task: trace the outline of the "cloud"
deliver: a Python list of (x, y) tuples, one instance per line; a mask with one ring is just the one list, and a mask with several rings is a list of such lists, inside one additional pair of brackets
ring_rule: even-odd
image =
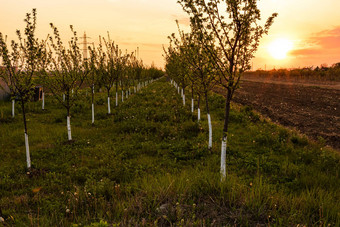
[(296, 56), (302, 56), (313, 55), (317, 55), (322, 53), (322, 50), (320, 49), (304, 48), (306, 49), (296, 49), (289, 52), (289, 55)]
[(301, 45), (299, 49), (292, 50), (289, 54), (293, 56), (306, 56), (329, 55), (333, 55), (340, 52), (340, 26), (337, 26), (332, 29), (320, 31), (321, 32), (314, 33), (309, 37), (305, 40), (303, 41), (303, 45)]

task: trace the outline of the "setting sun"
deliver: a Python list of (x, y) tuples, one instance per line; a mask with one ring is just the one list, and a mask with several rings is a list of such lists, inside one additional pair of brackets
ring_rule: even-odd
[(293, 48), (293, 42), (290, 40), (282, 38), (279, 38), (270, 43), (268, 47), (268, 50), (272, 57), (279, 60), (284, 59), (287, 57), (287, 53)]

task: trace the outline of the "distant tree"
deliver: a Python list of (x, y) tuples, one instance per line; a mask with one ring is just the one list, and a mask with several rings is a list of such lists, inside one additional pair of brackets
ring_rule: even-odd
[(229, 122), (230, 105), (234, 92), (239, 86), (239, 82), (242, 74), (247, 70), (251, 69), (251, 60), (254, 56), (254, 54), (258, 47), (260, 39), (263, 35), (267, 33), (277, 14), (275, 13), (270, 16), (263, 27), (259, 25), (261, 18), (260, 11), (257, 6), (258, 0), (178, 0), (183, 8), (190, 16), (191, 21), (203, 35), (201, 41), (206, 51), (213, 62), (217, 76), (219, 84), (226, 88), (225, 117), (223, 131), (221, 154), (221, 171), (222, 179), (226, 178), (226, 159), (227, 137)]
[(20, 103), (23, 117), (25, 140), (26, 154), (27, 168), (31, 169), (31, 163), (29, 145), (27, 124), (26, 115), (26, 109), (25, 107), (26, 103), (30, 101), (32, 97), (34, 88), (34, 76), (39, 70), (39, 63), (42, 53), (44, 42), (40, 42), (35, 36), (36, 24), (36, 9), (32, 9), (32, 13), (27, 13), (25, 18), (26, 26), (24, 33), (25, 38), (23, 39), (21, 32), (17, 30), (17, 34), (19, 42), (18, 43), (13, 40), (12, 39), (10, 52), (1, 32), (0, 35), (0, 55), (6, 70), (1, 76), (10, 89), (12, 94), (18, 98)]

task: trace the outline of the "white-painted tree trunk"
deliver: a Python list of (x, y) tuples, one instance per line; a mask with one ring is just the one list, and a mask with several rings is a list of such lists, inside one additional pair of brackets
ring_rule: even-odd
[(45, 95), (44, 97), (44, 92), (42, 92), (42, 110), (44, 110), (45, 104), (45, 97), (44, 99)]
[(211, 149), (212, 147), (212, 129), (211, 118), (210, 114), (207, 114), (208, 119), (209, 131), (209, 143), (208, 148)]
[(94, 103), (92, 103), (92, 124), (94, 124)]
[(183, 92), (182, 98), (183, 96), (182, 100), (183, 98), (183, 105), (184, 107), (186, 103), (184, 102), (186, 101), (185, 98), (185, 94)]
[(198, 121), (200, 121), (201, 117), (200, 107), (199, 109), (198, 107)]
[(63, 94), (63, 102), (65, 102), (65, 94)]
[(178, 94), (180, 94), (180, 90), (178, 86), (177, 88), (178, 92)]
[(69, 141), (72, 140), (71, 129), (70, 116), (67, 116), (67, 124), (68, 138)]
[(110, 101), (110, 97), (108, 97), (108, 114), (111, 114)]
[(124, 92), (122, 90), (122, 102), (124, 102)]
[(31, 168), (31, 161), (30, 157), (29, 144), (28, 135), (25, 131), (25, 142), (26, 154), (27, 168)]
[(15, 116), (15, 101), (13, 98), (12, 103), (12, 118), (16, 117)]
[(192, 97), (191, 102), (191, 111), (193, 114), (194, 110), (194, 99)]
[(223, 181), (226, 177), (226, 156), (227, 140), (227, 136), (225, 136), (225, 138), (224, 136), (222, 140), (221, 153), (221, 171), (220, 169), (221, 175), (221, 180)]
[(116, 92), (116, 108), (118, 105), (118, 92)]

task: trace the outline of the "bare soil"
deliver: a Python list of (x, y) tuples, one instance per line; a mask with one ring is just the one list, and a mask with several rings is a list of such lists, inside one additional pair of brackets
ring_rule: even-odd
[(323, 84), (320, 87), (313, 83), (298, 83), (283, 81), (256, 81), (252, 79), (242, 81), (241, 88), (236, 91), (233, 100), (234, 102), (250, 106), (254, 109), (273, 121), (285, 126), (294, 128), (313, 139), (316, 140), (320, 137), (324, 138), (327, 144), (340, 151), (340, 93), (339, 84)]

